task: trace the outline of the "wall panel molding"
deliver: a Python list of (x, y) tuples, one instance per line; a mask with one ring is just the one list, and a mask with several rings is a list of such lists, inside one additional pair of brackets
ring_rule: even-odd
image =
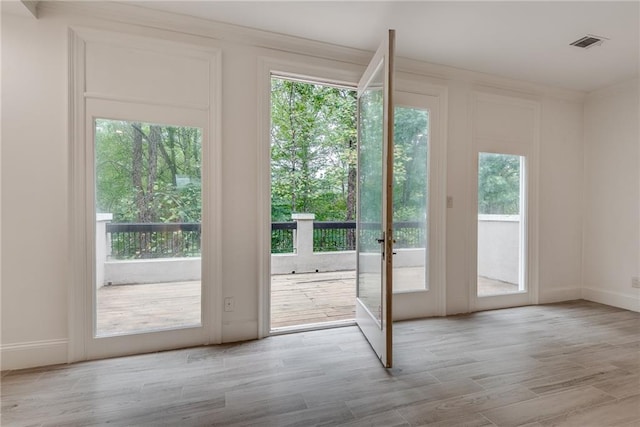
[(53, 340), (44, 340), (7, 344), (0, 346), (1, 370), (11, 370), (28, 368), (49, 365), (67, 363), (67, 354), (69, 341), (66, 339), (57, 339)]

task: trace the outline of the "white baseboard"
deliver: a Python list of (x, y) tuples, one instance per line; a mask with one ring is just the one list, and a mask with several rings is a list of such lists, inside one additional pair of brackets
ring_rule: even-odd
[(249, 321), (245, 321), (223, 322), (222, 333), (222, 342), (227, 343), (244, 341), (258, 339), (258, 322), (254, 320)]
[(58, 339), (56, 340), (47, 340), (7, 344), (0, 346), (0, 352), (1, 370), (12, 370), (59, 364), (63, 364), (68, 362), (68, 339)]
[(546, 290), (540, 290), (539, 299), (539, 304), (546, 304), (574, 300), (582, 298), (581, 287), (565, 287), (561, 288)]
[(582, 288), (582, 297), (583, 299), (608, 305), (633, 311), (640, 312), (640, 293), (635, 295), (627, 294), (611, 291), (589, 288)]

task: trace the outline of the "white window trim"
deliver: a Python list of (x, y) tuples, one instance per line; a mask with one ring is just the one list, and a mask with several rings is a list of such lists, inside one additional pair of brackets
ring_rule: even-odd
[[(210, 285), (202, 287), (202, 326), (205, 332), (202, 344), (220, 343), (222, 339), (221, 254), (221, 177), (221, 53), (219, 49), (175, 42), (154, 38), (155, 32), (149, 30), (149, 37), (144, 37), (79, 27), (69, 30), (69, 200), (70, 258), (69, 308), (68, 326), (69, 330), (68, 363), (89, 358), (89, 344), (93, 337), (94, 314), (92, 310), (95, 287), (95, 217), (93, 178), (93, 151), (86, 146), (93, 141), (93, 118), (87, 115), (87, 99), (99, 100), (109, 103), (123, 102), (130, 105), (147, 106), (150, 110), (190, 109), (204, 111), (207, 117), (204, 133), (209, 135), (207, 144), (203, 144), (203, 219), (203, 229), (209, 230), (210, 236), (203, 236), (202, 247), (203, 254), (209, 254), (202, 264), (202, 280)], [(117, 98), (107, 93), (86, 93), (85, 56), (87, 41), (131, 44), (151, 50), (165, 51), (171, 49), (199, 56), (209, 62), (209, 106), (168, 104), (137, 99)], [(156, 344), (142, 342), (151, 352)]]
[[(527, 304), (539, 304), (539, 204), (538, 200), (539, 184), (540, 118), (540, 104), (537, 100), (520, 98), (478, 91), (474, 91), (471, 96), (469, 115), (469, 132), (471, 144), (469, 159), (469, 192), (470, 208), (467, 217), (467, 225), (469, 240), (467, 257), (469, 263), (468, 302), (469, 312)], [(527, 301), (522, 301), (521, 294), (502, 295), (495, 297), (483, 297), (483, 302), (477, 295), (477, 227), (478, 217), (477, 213), (478, 199), (477, 189), (478, 181), (478, 152), (491, 152), (523, 156), (525, 160), (525, 177), (527, 181), (521, 199), (526, 210), (523, 216), (523, 226), (526, 234), (522, 248), (526, 255), (524, 275), (528, 292)], [(533, 121), (532, 135), (527, 135), (531, 141), (526, 148), (514, 148), (513, 141), (482, 138), (476, 135), (474, 127), (475, 110), (479, 101), (524, 107), (531, 110)]]

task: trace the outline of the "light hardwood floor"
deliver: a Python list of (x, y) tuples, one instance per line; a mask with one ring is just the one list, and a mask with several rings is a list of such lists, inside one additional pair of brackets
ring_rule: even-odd
[(349, 327), (277, 336), (258, 341), (196, 348), (14, 372), (2, 372), (2, 426), (168, 425), (309, 426), (319, 425), (380, 426), (428, 425), (439, 426), (574, 426), (579, 427), (640, 426), (640, 314), (585, 301), (499, 310), (450, 317), (401, 322), (395, 325), (394, 369), (384, 370), (356, 327)]

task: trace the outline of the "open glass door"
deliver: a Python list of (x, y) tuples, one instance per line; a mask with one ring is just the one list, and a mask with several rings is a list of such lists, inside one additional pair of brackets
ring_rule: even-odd
[(395, 39), (395, 30), (389, 30), (388, 35), (378, 49), (358, 84), (358, 150), (357, 255), (357, 277), (356, 322), (385, 367), (391, 367), (392, 361), (392, 272), (393, 232), (392, 228), (393, 212), (392, 198), (393, 176), (393, 106), (392, 102), (393, 84), (393, 54)]

